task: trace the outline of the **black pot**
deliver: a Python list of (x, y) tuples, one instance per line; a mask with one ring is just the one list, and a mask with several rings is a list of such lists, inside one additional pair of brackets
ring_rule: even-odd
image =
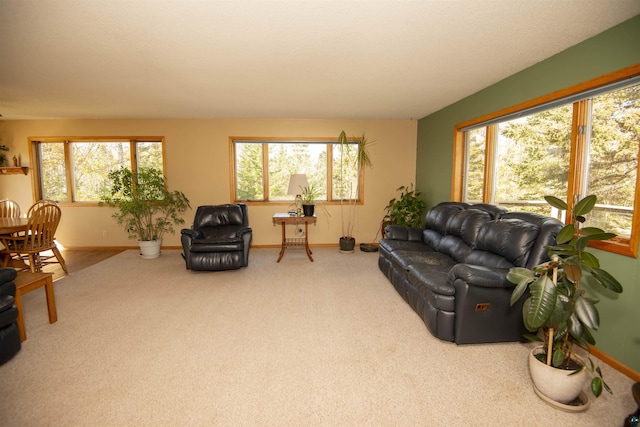
[(350, 252), (354, 251), (355, 243), (355, 238), (351, 237), (340, 237), (339, 242), (340, 246), (340, 250), (344, 252)]
[(315, 205), (306, 205), (304, 204), (302, 205), (304, 216), (312, 216), (314, 215)]

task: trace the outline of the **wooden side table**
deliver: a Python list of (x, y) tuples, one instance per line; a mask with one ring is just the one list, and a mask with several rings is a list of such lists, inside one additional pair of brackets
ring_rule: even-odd
[(26, 341), (26, 332), (24, 322), (24, 315), (21, 297), (25, 294), (43, 286), (45, 287), (46, 296), (49, 319), (50, 324), (57, 322), (57, 315), (52, 277), (54, 273), (43, 273), (19, 272), (14, 282), (16, 286), (15, 304), (18, 310), (18, 316), (17, 321), (20, 333), (21, 341)]
[[(317, 220), (316, 216), (304, 216), (300, 217), (291, 215), (287, 213), (276, 213), (273, 217), (273, 225), (281, 224), (282, 228), (282, 239), (281, 250), (277, 262), (280, 262), (285, 252), (286, 248), (296, 247), (305, 249), (308, 257), (311, 262), (314, 262), (311, 251), (308, 244), (308, 226), (310, 223), (315, 225)], [(286, 238), (286, 224), (301, 224), (304, 223), (305, 229), (304, 237), (300, 238)]]

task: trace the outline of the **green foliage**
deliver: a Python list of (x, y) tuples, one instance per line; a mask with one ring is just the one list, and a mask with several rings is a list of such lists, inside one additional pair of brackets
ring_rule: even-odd
[(108, 173), (108, 180), (102, 193), (100, 205), (105, 205), (115, 208), (116, 212), (112, 215), (118, 223), (124, 225), (126, 230), (129, 234), (129, 238), (146, 241), (161, 239), (166, 232), (174, 233), (174, 225), (183, 224), (184, 220), (180, 215), (190, 207), (189, 201), (183, 193), (178, 191), (169, 191), (166, 186), (164, 177), (160, 169), (150, 168), (141, 168), (135, 173), (127, 168), (119, 168)]
[[(546, 340), (552, 340), (552, 366), (557, 367), (564, 367), (568, 365), (575, 343), (587, 349), (596, 343), (590, 331), (598, 329), (600, 322), (599, 314), (595, 305), (599, 300), (587, 296), (582, 284), (587, 283), (591, 285), (600, 286), (616, 293), (622, 293), (622, 285), (609, 273), (601, 269), (597, 257), (586, 250), (590, 241), (610, 239), (616, 235), (594, 227), (588, 227), (581, 229), (580, 225), (586, 221), (585, 217), (596, 206), (596, 196), (590, 194), (575, 205), (572, 214), (573, 222), (563, 227), (556, 237), (557, 245), (548, 247), (551, 260), (530, 270), (519, 267), (511, 268), (507, 276), (508, 280), (516, 285), (511, 296), (511, 305), (515, 304), (525, 293), (528, 288), (530, 295), (523, 304), (523, 319), (526, 327), (530, 332), (544, 331)], [(594, 376), (591, 387), (594, 395), (599, 396), (603, 389), (610, 390), (603, 380), (599, 368), (594, 369), (592, 364), (590, 370)], [(557, 198), (549, 196), (545, 198), (550, 205), (561, 210), (567, 210), (567, 203)]]
[(302, 199), (302, 203), (306, 205), (315, 205), (316, 200), (320, 197), (321, 193), (320, 189), (317, 186), (314, 182), (310, 182), (308, 186), (306, 186), (302, 189), (302, 193), (301, 195)]
[(420, 198), (421, 192), (414, 188), (413, 183), (408, 186), (401, 186), (396, 189), (400, 192), (400, 197), (391, 199), (385, 209), (387, 213), (384, 221), (393, 224), (408, 227), (422, 227), (422, 215), (426, 208), (426, 202)]
[[(629, 237), (632, 225), (638, 163), (638, 141), (640, 137), (640, 84), (592, 97), (591, 106), (591, 122), (587, 130), (590, 134), (588, 147), (589, 163), (584, 173), (589, 194), (597, 194), (601, 206), (589, 215), (589, 225), (610, 230), (623, 237)], [(573, 106), (569, 104), (504, 122), (497, 126), (497, 137), (495, 181), (495, 198), (500, 204), (539, 201), (545, 193), (560, 196), (567, 194), (571, 147), (571, 134), (573, 114)], [(485, 147), (484, 142), (487, 137), (482, 128), (467, 132), (469, 150), (468, 164), (467, 193), (469, 200), (482, 200), (482, 185), (484, 181)], [(544, 215), (551, 215), (536, 204), (523, 203), (519, 208), (540, 213)], [(622, 210), (603, 208), (603, 205), (627, 208)]]

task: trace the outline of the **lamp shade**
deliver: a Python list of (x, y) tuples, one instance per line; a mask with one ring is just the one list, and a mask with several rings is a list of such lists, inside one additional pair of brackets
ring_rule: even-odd
[(304, 188), (309, 185), (307, 179), (306, 174), (292, 174), (290, 178), (287, 194), (290, 195), (298, 195), (302, 194)]

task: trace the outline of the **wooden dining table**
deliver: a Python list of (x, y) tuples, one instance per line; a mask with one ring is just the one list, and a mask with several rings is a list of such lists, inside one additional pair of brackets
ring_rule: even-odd
[(28, 218), (8, 218), (0, 217), (0, 235), (12, 234), (17, 232), (24, 231), (27, 229), (28, 222)]
[[(0, 237), (3, 235), (8, 235), (27, 230), (28, 222), (28, 218), (12, 218), (0, 217)], [(16, 268), (23, 268), (27, 265), (21, 260), (13, 259), (10, 254), (3, 246), (0, 252), (0, 266), (12, 266)]]

